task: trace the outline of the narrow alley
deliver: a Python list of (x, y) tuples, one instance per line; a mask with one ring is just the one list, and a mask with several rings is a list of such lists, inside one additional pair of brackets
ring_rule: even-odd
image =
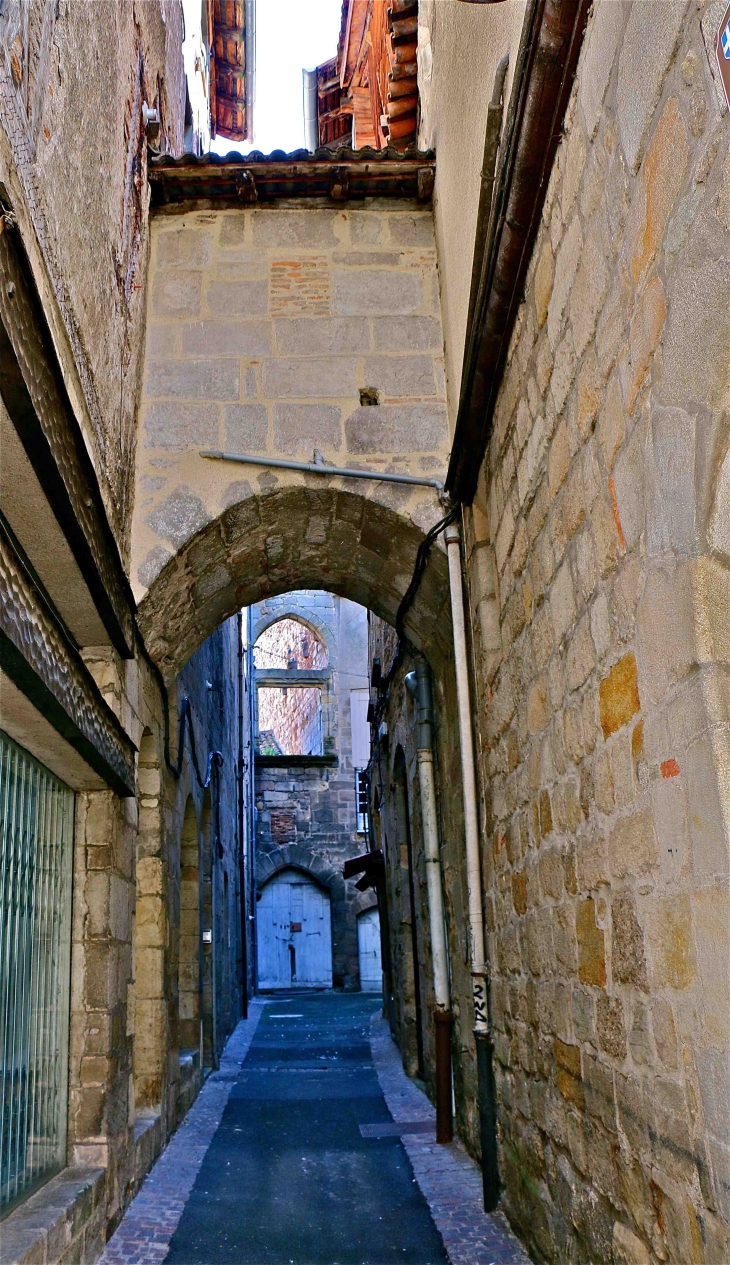
[(0, 1265), (730, 1265), (730, 0), (0, 0)]
[(377, 999), (366, 994), (286, 993), (251, 1004), (251, 1017), (233, 1033), (220, 1063), (166, 1152), (150, 1174), (100, 1260), (105, 1265), (261, 1265), (438, 1265), (527, 1265), (528, 1259), (502, 1217), (483, 1214), (480, 1171), (460, 1147), (436, 1148), (434, 1110), (425, 1095), (404, 1074)]

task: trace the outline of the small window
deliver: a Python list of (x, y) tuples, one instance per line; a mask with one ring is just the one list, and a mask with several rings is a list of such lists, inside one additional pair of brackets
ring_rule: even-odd
[(356, 811), (356, 833), (368, 834), (368, 797), (369, 781), (366, 769), (355, 769)]

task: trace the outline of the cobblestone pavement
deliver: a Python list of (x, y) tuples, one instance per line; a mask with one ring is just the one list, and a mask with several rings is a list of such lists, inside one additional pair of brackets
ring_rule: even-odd
[(147, 1177), (101, 1257), (98, 1265), (159, 1265), (164, 1259), (203, 1160), (218, 1127), (232, 1088), (235, 1083), (266, 1003), (255, 998), (249, 1005), (249, 1018), (239, 1023), (227, 1044), (218, 1070), (209, 1076), (194, 1104)]
[(382, 1091), (391, 1114), (397, 1123), (433, 1122), (433, 1133), (417, 1135), (403, 1134), (401, 1139), (410, 1159), (418, 1183), (429, 1205), (432, 1216), (441, 1234), (451, 1265), (530, 1265), (530, 1260), (500, 1211), (490, 1216), (483, 1211), (481, 1170), (459, 1143), (438, 1146), (435, 1142), (435, 1109), (427, 1097), (405, 1074), (397, 1047), (391, 1037), (389, 1027), (378, 1011), (371, 1020), (371, 1049)]

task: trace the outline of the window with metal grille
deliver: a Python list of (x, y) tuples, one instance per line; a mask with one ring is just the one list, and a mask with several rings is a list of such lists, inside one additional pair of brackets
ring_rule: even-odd
[(367, 834), (368, 828), (368, 778), (366, 770), (362, 769), (355, 769), (355, 776), (356, 804), (356, 813), (357, 817), (356, 832)]
[(66, 1142), (71, 915), (74, 793), (33, 757), (0, 731), (0, 1216), (65, 1165)]

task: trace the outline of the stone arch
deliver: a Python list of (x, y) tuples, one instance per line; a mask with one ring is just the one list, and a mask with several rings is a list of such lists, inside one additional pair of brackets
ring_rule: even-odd
[(286, 869), (293, 869), (301, 871), (309, 878), (329, 892), (333, 901), (345, 899), (345, 881), (341, 874), (323, 857), (312, 853), (296, 844), (287, 844), (282, 846), (274, 853), (258, 853), (256, 861), (256, 888), (259, 892), (263, 886), (277, 874)]
[(359, 892), (352, 902), (350, 908), (352, 915), (356, 921), (359, 915), (379, 906), (376, 893), (374, 889), (370, 887), (367, 891)]
[[(220, 622), (243, 607), (294, 589), (324, 589), (364, 605), (392, 625), (413, 574), (418, 549), (426, 532), (443, 513), (434, 498), (417, 502), (411, 515), (358, 493), (331, 487), (292, 486), (249, 497), (229, 507), (179, 544), (178, 551), (152, 582), (138, 609), (139, 624), (149, 651), (170, 682)], [(445, 551), (440, 542), (434, 548), (406, 623), (406, 631), (414, 646), (428, 654), (433, 667), (450, 658), (449, 588)], [(394, 490), (393, 503), (399, 504), (400, 489)], [(406, 502), (413, 495), (405, 488)]]
[(328, 660), (328, 669), (337, 669), (337, 648), (336, 639), (330, 626), (314, 612), (297, 599), (295, 593), (282, 594), (280, 605), (257, 620), (252, 629), (252, 640), (255, 645), (259, 638), (269, 627), (285, 619), (292, 619), (309, 629), (312, 633), (326, 648)]

